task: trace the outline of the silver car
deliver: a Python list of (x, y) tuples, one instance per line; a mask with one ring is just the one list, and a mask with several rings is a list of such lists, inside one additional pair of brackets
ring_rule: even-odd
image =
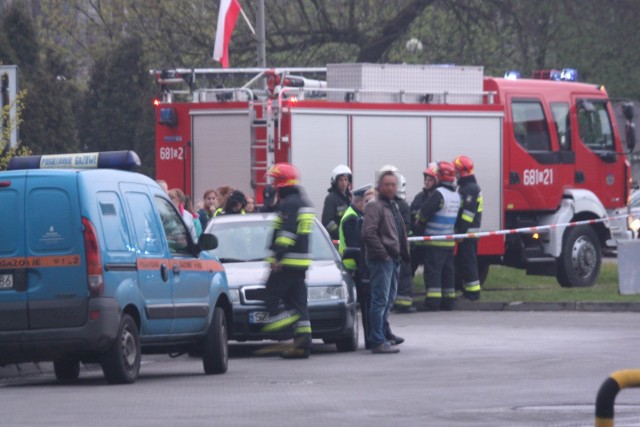
[[(263, 261), (268, 253), (267, 246), (271, 241), (272, 225), (274, 214), (219, 215), (207, 225), (205, 233), (214, 234), (218, 240), (218, 247), (210, 252), (223, 262), (227, 276), (230, 294), (233, 304), (233, 322), (230, 338), (239, 341), (273, 339), (277, 340), (290, 338), (284, 334), (261, 332), (262, 327), (269, 321), (269, 315), (263, 301), (266, 280), (269, 274), (269, 264)], [(315, 219), (315, 225), (311, 235), (310, 242), (313, 263), (307, 272), (308, 299), (313, 338), (322, 340), (326, 343), (335, 343), (338, 351), (356, 351), (358, 344), (358, 325), (356, 313), (356, 294), (354, 282), (342, 263), (339, 255), (322, 225)]]

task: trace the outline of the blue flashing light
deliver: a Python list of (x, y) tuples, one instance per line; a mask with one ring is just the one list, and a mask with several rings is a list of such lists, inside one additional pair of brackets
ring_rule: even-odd
[(558, 81), (562, 80), (562, 71), (553, 69), (549, 71), (549, 79), (552, 80)]
[(42, 155), (15, 157), (11, 159), (6, 170), (37, 169), (115, 169), (131, 171), (138, 169), (141, 165), (140, 157), (133, 151), (124, 151), (101, 152), (91, 153), (80, 153), (53, 155)]
[(515, 70), (510, 70), (506, 72), (505, 71), (504, 77), (505, 79), (516, 80), (521, 78), (521, 74), (519, 71)]
[(568, 68), (564, 68), (561, 72), (561, 80), (568, 81), (578, 81), (578, 72), (576, 69)]

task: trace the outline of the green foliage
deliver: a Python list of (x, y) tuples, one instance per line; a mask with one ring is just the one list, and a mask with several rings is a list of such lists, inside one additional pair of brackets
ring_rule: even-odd
[(15, 156), (27, 156), (32, 154), (31, 150), (27, 147), (23, 146), (20, 146), (5, 150), (0, 153), (0, 171), (5, 171), (11, 158)]
[(152, 176), (154, 172), (154, 121), (153, 96), (155, 89), (153, 82), (148, 73), (148, 69), (144, 61), (143, 44), (140, 38), (134, 37), (127, 39), (122, 39), (114, 48), (97, 59), (91, 74), (88, 91), (85, 96), (83, 112), (80, 116), (81, 128), (81, 138), (84, 149), (90, 151), (135, 150), (141, 158), (143, 166), (143, 172)]

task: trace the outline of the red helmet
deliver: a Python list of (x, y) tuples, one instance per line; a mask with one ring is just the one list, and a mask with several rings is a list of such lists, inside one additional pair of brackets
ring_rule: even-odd
[(453, 163), (456, 171), (460, 174), (460, 177), (465, 177), (469, 176), (474, 175), (474, 168), (473, 161), (467, 156), (462, 155), (455, 158)]
[(438, 180), (442, 182), (455, 182), (455, 170), (452, 164), (448, 162), (443, 161), (438, 163)]
[(437, 180), (438, 176), (438, 168), (437, 163), (433, 162), (431, 162), (423, 172), (424, 179), (428, 176), (430, 176), (436, 180)]
[(299, 181), (299, 173), (296, 167), (288, 163), (275, 163), (267, 172), (267, 176), (273, 177), (273, 186), (277, 189), (285, 187), (293, 186), (298, 185)]

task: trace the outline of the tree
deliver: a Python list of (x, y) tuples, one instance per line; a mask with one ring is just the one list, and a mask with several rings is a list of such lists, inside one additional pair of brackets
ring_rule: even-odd
[(136, 37), (122, 39), (112, 50), (96, 60), (91, 73), (88, 89), (85, 94), (81, 132), (81, 139), (84, 150), (90, 151), (135, 150), (143, 161), (143, 172), (153, 177), (155, 156), (154, 137), (154, 122), (155, 118), (153, 105), (154, 85), (148, 73), (148, 67), (144, 61), (143, 44), (141, 39)]

